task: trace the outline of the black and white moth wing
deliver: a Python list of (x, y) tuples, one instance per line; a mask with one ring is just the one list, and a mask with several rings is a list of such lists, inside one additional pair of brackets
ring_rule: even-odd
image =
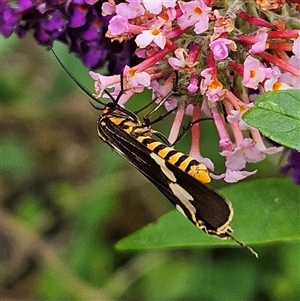
[(100, 137), (111, 146), (130, 163), (133, 165), (165, 195), (174, 206), (199, 228), (208, 234), (220, 237), (227, 237), (227, 231), (231, 231), (229, 224), (232, 219), (233, 211), (230, 204), (225, 201), (224, 198), (177, 167), (165, 160), (161, 158), (125, 131), (108, 120), (106, 120), (105, 127), (101, 127), (98, 123), (98, 131), (102, 131)]

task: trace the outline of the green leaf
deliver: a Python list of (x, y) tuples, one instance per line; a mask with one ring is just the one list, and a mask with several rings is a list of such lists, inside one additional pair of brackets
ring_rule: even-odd
[(255, 106), (247, 111), (243, 116), (243, 120), (249, 125), (258, 129), (264, 135), (274, 141), (290, 148), (296, 149), (300, 149), (300, 90), (286, 90), (282, 91), (268, 92), (261, 95), (255, 100)]
[[(261, 179), (232, 185), (224, 188), (220, 191), (227, 199), (231, 201), (234, 209), (234, 216), (230, 226), (235, 230), (234, 236), (239, 239), (248, 244), (261, 244), (288, 241), (293, 241), (300, 240), (300, 187), (296, 186), (288, 179)], [(118, 242), (116, 246), (118, 250), (141, 250), (161, 248), (180, 247), (200, 247), (234, 245), (231, 240), (221, 240), (217, 238), (206, 235), (185, 218), (176, 210), (174, 210), (160, 218), (156, 223), (150, 224)]]

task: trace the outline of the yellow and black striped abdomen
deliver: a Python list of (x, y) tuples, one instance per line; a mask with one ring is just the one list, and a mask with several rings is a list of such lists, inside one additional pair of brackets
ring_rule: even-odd
[(134, 137), (143, 136), (151, 136), (152, 134), (151, 130), (146, 126), (142, 123), (135, 120), (132, 120), (132, 118), (109, 116), (108, 118), (110, 122), (114, 123), (117, 126), (128, 134)]
[(206, 165), (200, 163), (196, 160), (178, 151), (171, 147), (167, 146), (161, 142), (156, 141), (149, 136), (138, 136), (136, 139), (141, 143), (145, 145), (148, 149), (152, 151), (160, 157), (179, 169), (188, 174), (203, 184), (207, 184), (211, 181)]

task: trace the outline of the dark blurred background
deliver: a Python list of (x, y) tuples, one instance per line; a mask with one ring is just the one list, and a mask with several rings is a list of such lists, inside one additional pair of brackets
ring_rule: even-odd
[[(299, 244), (281, 244), (255, 248), (261, 257), (257, 260), (238, 248), (162, 250), (137, 253), (119, 253), (114, 248), (115, 242), (154, 221), (173, 207), (158, 191), (131, 166), (98, 138), (95, 125), (99, 114), (89, 103), (88, 97), (84, 95), (55, 60), (53, 54), (37, 44), (30, 36), (22, 40), (12, 37), (1, 42), (1, 215), (0, 249), (1, 259), (1, 300), (186, 300), (263, 300), (300, 300)], [(64, 45), (55, 45), (57, 54), (77, 78), (92, 91), (93, 83), (87, 71), (74, 56), (67, 53)], [(150, 99), (150, 93), (137, 95), (136, 108), (134, 101), (130, 104), (135, 110)], [(203, 155), (211, 154), (211, 144), (208, 140)], [(269, 169), (261, 167), (260, 176), (270, 173)], [(182, 142), (180, 146), (186, 151), (189, 143)], [(159, 129), (165, 132), (167, 121)], [(215, 159), (218, 155), (217, 148), (212, 155)], [(214, 144), (218, 141), (213, 137)], [(210, 139), (209, 135), (203, 139)]]

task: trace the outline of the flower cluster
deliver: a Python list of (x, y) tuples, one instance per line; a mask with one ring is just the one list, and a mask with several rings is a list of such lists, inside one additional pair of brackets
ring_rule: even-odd
[(102, 15), (101, 6), (103, 1), (91, 0), (74, 0), (64, 1), (56, 0), (52, 1), (30, 0), (19, 0), (15, 1), (0, 1), (0, 32), (3, 36), (8, 37), (14, 32), (20, 37), (24, 37), (28, 31), (33, 31), (35, 38), (39, 44), (46, 46), (52, 46), (54, 41), (59, 41), (68, 45), (69, 51), (74, 53), (82, 61), (85, 66), (95, 69), (104, 65), (108, 61), (108, 69), (110, 74), (121, 73), (125, 65), (131, 65), (137, 62), (137, 58), (132, 55), (136, 47), (134, 41), (129, 41), (122, 44), (116, 42), (112, 44), (110, 40), (104, 37), (107, 30), (108, 23), (111, 17)]
[[(226, 1), (218, 2), (218, 7), (214, 8), (215, 1), (203, 0), (181, 1), (153, 1), (131, 0), (117, 4), (112, 0), (102, 4), (103, 16), (113, 16), (109, 22), (107, 36), (113, 41), (134, 40), (137, 46), (136, 54), (144, 61), (133, 67), (125, 67), (123, 74), (123, 83), (126, 93), (121, 98), (121, 104), (125, 103), (134, 92), (141, 92), (145, 88), (153, 90), (153, 97), (159, 101), (164, 100), (167, 110), (177, 108), (173, 125), (169, 137), (171, 143), (177, 139), (184, 115), (191, 115), (193, 120), (198, 120), (203, 114), (212, 118), (219, 134), (219, 145), (222, 150), (220, 154), (226, 158), (226, 172), (221, 175), (211, 175), (215, 178), (223, 178), (228, 182), (235, 182), (257, 172), (244, 170), (248, 162), (257, 162), (263, 160), (267, 154), (271, 154), (281, 151), (281, 147), (266, 147), (258, 130), (247, 126), (240, 117), (253, 105), (252, 100), (259, 94), (269, 91), (300, 88), (300, 25), (297, 21), (297, 4), (287, 4), (282, 1)], [(100, 96), (107, 87), (115, 87), (115, 96), (119, 91), (119, 77), (106, 77), (92, 72), (91, 75), (95, 81), (97, 95)], [(213, 170), (213, 163), (208, 159), (201, 156), (199, 147), (200, 135), (200, 125), (192, 127), (192, 139), (190, 155)], [(279, 14), (284, 4), (293, 11), (294, 16), (287, 20)], [(176, 87), (172, 86), (177, 76)], [(251, 10), (253, 17), (246, 12)], [(171, 93), (175, 88), (177, 93)]]
[[(142, 92), (145, 88), (152, 90), (153, 96), (158, 102), (163, 101), (166, 109), (176, 111), (174, 121), (169, 136), (170, 143), (176, 141), (185, 115), (190, 115), (193, 122), (204, 116), (211, 118), (215, 124), (219, 137), (220, 154), (226, 158), (226, 170), (224, 174), (211, 176), (230, 182), (235, 182), (254, 173), (245, 170), (246, 164), (261, 161), (267, 155), (282, 151), (280, 147), (266, 147), (258, 130), (245, 124), (241, 117), (251, 107), (256, 96), (265, 92), (286, 89), (300, 89), (300, 0), (252, 0), (248, 1), (230, 0), (152, 1), (148, 0), (104, 1), (18, 1), (17, 9), (1, 3), (2, 18), (5, 24), (0, 28), (2, 33), (7, 37), (13, 30), (21, 36), (29, 29), (34, 29), (37, 40), (42, 44), (48, 44), (57, 39), (69, 45), (69, 49), (77, 54), (89, 66), (99, 66), (107, 59), (111, 64), (111, 70), (121, 70), (112, 64), (119, 65), (119, 60), (113, 61), (112, 56), (116, 55), (115, 45), (120, 43), (120, 52), (125, 66), (122, 72), (122, 85), (124, 89), (119, 105), (124, 105), (133, 94)], [(117, 96), (121, 90), (120, 75), (105, 76), (91, 71), (91, 75), (95, 82), (96, 96), (101, 97), (107, 88), (114, 88), (113, 96)], [(202, 157), (200, 151), (201, 124), (197, 123), (191, 129), (192, 138), (190, 155), (213, 170), (214, 166), (210, 159)], [(132, 64), (133, 50), (142, 63)]]

